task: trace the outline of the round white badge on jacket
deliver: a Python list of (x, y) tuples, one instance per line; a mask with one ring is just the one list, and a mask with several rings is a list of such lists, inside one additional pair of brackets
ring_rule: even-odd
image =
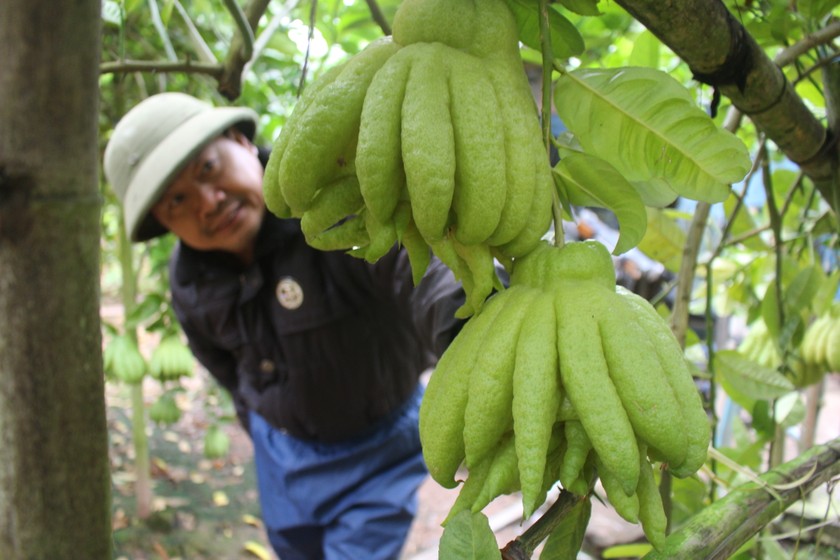
[(276, 297), (281, 306), (287, 309), (292, 310), (299, 308), (302, 304), (304, 296), (302, 288), (296, 280), (290, 277), (283, 277), (278, 283), (276, 287)]

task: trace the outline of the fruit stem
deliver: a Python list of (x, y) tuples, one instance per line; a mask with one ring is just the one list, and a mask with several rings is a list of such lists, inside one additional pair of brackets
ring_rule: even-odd
[[(542, 57), (542, 68), (541, 85), (542, 89), (540, 106), (543, 140), (546, 151), (546, 157), (550, 159), (550, 149), (552, 141), (551, 123), (552, 91), (551, 87), (553, 66), (554, 62), (551, 41), (548, 10), (549, 10), (549, 0), (540, 0), (539, 10), (541, 51)], [(552, 203), (554, 226), (554, 245), (561, 248), (565, 242), (562, 224), (563, 209), (556, 188), (553, 192)]]
[(545, 540), (563, 520), (566, 515), (582, 500), (589, 500), (588, 496), (579, 496), (562, 489), (555, 503), (530, 527), (518, 537), (507, 544), (501, 551), (503, 560), (509, 560), (530, 559), (537, 546)]

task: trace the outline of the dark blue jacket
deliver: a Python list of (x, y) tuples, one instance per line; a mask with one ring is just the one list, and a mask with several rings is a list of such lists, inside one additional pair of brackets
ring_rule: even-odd
[[(245, 268), (226, 253), (197, 251), (180, 243), (171, 258), (170, 277), (173, 306), (195, 356), (232, 395), (241, 421), (247, 426), (247, 410), (255, 410), (275, 426), (299, 438), (334, 442), (362, 434), (402, 402), (412, 393), (422, 372), (433, 365), (463, 324), (453, 314), (464, 301), (464, 294), (448, 268), (434, 258), (424, 280), (414, 288), (406, 252), (394, 249), (374, 265), (340, 252), (323, 252), (312, 249), (305, 242), (297, 220), (280, 220), (268, 212), (257, 241), (254, 263)], [(298, 286), (303, 294), (299, 307), (295, 307)]]

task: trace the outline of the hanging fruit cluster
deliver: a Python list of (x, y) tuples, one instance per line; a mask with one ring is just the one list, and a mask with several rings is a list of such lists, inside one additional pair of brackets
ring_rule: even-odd
[(458, 315), (466, 316), (478, 310), (494, 287), (499, 287), (493, 262), (494, 254), (507, 258), (526, 255), (548, 229), (550, 223), (553, 179), (541, 136), (537, 110), (520, 57), (516, 22), (504, 0), (405, 0), (394, 17), (393, 36), (376, 41), (341, 66), (333, 69), (306, 90), (277, 140), (266, 170), (264, 188), (267, 208), (277, 215), (298, 217), (309, 244), (323, 250), (348, 250), (373, 262), (399, 241), (409, 253), (416, 281), (428, 266), (429, 248), (456, 274), (468, 293), (468, 302)]
[(227, 456), (230, 449), (230, 437), (223, 430), (219, 424), (211, 424), (206, 430), (203, 441), (204, 456), (210, 459), (219, 459)]
[(137, 344), (129, 335), (118, 335), (111, 339), (103, 352), (103, 367), (106, 375), (109, 379), (116, 380), (131, 385), (137, 385), (141, 383), (146, 375), (147, 367), (146, 361), (140, 352)]
[[(395, 16), (393, 37), (376, 41), (341, 66), (333, 69), (306, 90), (276, 142), (266, 170), (264, 189), (268, 209), (280, 217), (299, 217), (308, 244), (323, 250), (344, 250), (374, 263), (397, 242), (407, 249), (416, 283), (426, 271), (431, 252), (452, 269), (465, 288), (468, 300), (458, 315), (469, 318), (434, 370), (421, 407), (420, 426), (424, 456), (433, 478), (444, 487), (455, 487), (462, 466), (469, 472), (452, 512), (467, 509), (478, 511), (500, 494), (521, 491), (526, 515), (532, 514), (558, 479), (571, 492), (588, 495), (599, 476), (613, 506), (626, 519), (640, 523), (655, 547), (664, 540), (666, 519), (654, 478), (653, 463), (662, 463), (678, 477), (689, 477), (705, 463), (711, 430), (683, 351), (667, 325), (647, 301), (616, 286), (612, 259), (604, 246), (590, 241), (552, 248), (540, 240), (550, 225), (554, 188), (536, 108), (520, 58), (516, 22), (504, 0), (404, 0)], [(507, 289), (496, 278), (494, 257), (504, 262), (512, 275)]]
[(818, 317), (806, 330), (800, 348), (800, 355), (802, 362), (802, 367), (798, 369), (797, 386), (801, 387), (813, 384), (821, 380), (826, 372), (840, 372), (840, 302), (835, 302), (827, 311)]
[(163, 338), (155, 348), (149, 362), (150, 373), (153, 378), (162, 382), (178, 380), (182, 377), (191, 376), (195, 366), (194, 358), (190, 350), (177, 335), (170, 335)]
[(567, 490), (586, 495), (594, 476), (599, 477), (613, 507), (628, 521), (641, 523), (651, 543), (660, 545), (665, 536), (665, 518), (651, 464), (660, 461), (678, 478), (696, 473), (705, 461), (710, 438), (710, 425), (684, 355), (666, 322), (646, 300), (616, 285), (612, 260), (604, 246), (596, 242), (577, 242), (558, 248), (542, 243), (528, 255), (516, 260), (509, 289), (491, 297), (481, 312), (471, 318), (443, 356), (430, 379), (421, 409), (420, 426), (424, 455), (432, 477), (443, 486), (455, 487), (457, 471), (464, 463), (469, 473), (452, 513), (468, 508), (478, 512), (498, 495), (521, 489), (526, 517), (544, 502), (547, 489), (558, 479)]

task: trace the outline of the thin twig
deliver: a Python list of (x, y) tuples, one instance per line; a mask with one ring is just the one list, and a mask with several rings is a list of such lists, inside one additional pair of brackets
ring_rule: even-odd
[(232, 17), (237, 28), (238, 32), (237, 36), (241, 42), (241, 49), (242, 55), (245, 60), (250, 60), (253, 53), (254, 36), (254, 32), (252, 27), (236, 0), (222, 0)]
[[(730, 234), (733, 227), (736, 222), (736, 217), (744, 205), (744, 201), (746, 192), (753, 177), (759, 168), (762, 158), (767, 155), (760, 151), (753, 163), (751, 168), (744, 180), (742, 192), (737, 197), (737, 201), (728, 220), (725, 225), (721, 236), (721, 240), (710, 259), (712, 260), (719, 256), (726, 245)], [(764, 142), (764, 135), (761, 133), (759, 143)]]
[(258, 26), (260, 20), (266, 11), (270, 0), (250, 0), (243, 11), (234, 0), (224, 0), (236, 24), (236, 31), (233, 35), (228, 53), (224, 63), (224, 72), (219, 80), (218, 91), (229, 100), (235, 100), (241, 94), (243, 70), (245, 66), (252, 58), (254, 50), (254, 31)]
[(190, 39), (194, 49), (199, 59), (204, 63), (217, 63), (216, 57), (201, 35), (188, 13), (179, 0), (174, 0), (175, 7), (187, 28)]
[(282, 7), (280, 11), (276, 13), (254, 41), (253, 53), (249, 61), (245, 64), (242, 74), (247, 75), (255, 61), (259, 59), (265, 49), (276, 31), (282, 26), (284, 20), (290, 13), (297, 0), (288, 0)]
[(819, 45), (829, 43), (834, 39), (840, 35), (840, 21), (835, 21), (816, 32), (805, 37), (793, 45), (783, 50), (773, 59), (781, 68), (791, 63), (807, 51)]
[(686, 240), (679, 270), (679, 276), (673, 310), (671, 317), (671, 328), (681, 346), (685, 347), (685, 338), (687, 330), (689, 311), (689, 307), (696, 271), (699, 250), (710, 212), (710, 204), (703, 202), (697, 202)]
[(189, 60), (170, 62), (158, 61), (121, 60), (123, 61), (105, 62), (99, 66), (100, 74), (141, 72), (162, 73), (186, 73), (191, 74), (202, 73), (218, 79), (221, 75), (224, 69), (220, 64), (211, 64), (195, 62)]
[(366, 0), (370, 12), (373, 19), (379, 26), (382, 30), (384, 35), (388, 36), (392, 34), (392, 31), (390, 25), (384, 15), (376, 0)]
[(770, 229), (769, 223), (768, 225), (759, 226), (754, 228), (739, 235), (731, 238), (727, 241), (726, 246), (731, 246), (739, 244), (744, 242)]
[[(552, 143), (551, 120), (552, 92), (551, 88), (554, 59), (551, 44), (550, 28), (548, 12), (549, 8), (549, 0), (540, 0), (540, 38), (542, 61), (541, 85), (542, 89), (540, 109), (543, 140), (546, 152), (546, 158), (550, 160), (550, 150)], [(562, 222), (563, 210), (559, 195), (555, 187), (552, 194), (552, 211), (554, 223), (554, 245), (561, 248), (565, 243), (565, 236)]]
[(308, 71), (310, 58), (311, 46), (314, 37), (315, 23), (318, 5), (318, 0), (312, 0), (310, 8), (309, 19), (310, 17), (307, 41), (306, 46), (299, 84), (298, 85), (297, 95), (299, 98), (303, 91), (306, 82), (306, 78)]
[(169, 61), (177, 61), (177, 56), (162, 21), (157, 3), (157, 0), (148, 0), (149, 10), (153, 24), (160, 38)]

